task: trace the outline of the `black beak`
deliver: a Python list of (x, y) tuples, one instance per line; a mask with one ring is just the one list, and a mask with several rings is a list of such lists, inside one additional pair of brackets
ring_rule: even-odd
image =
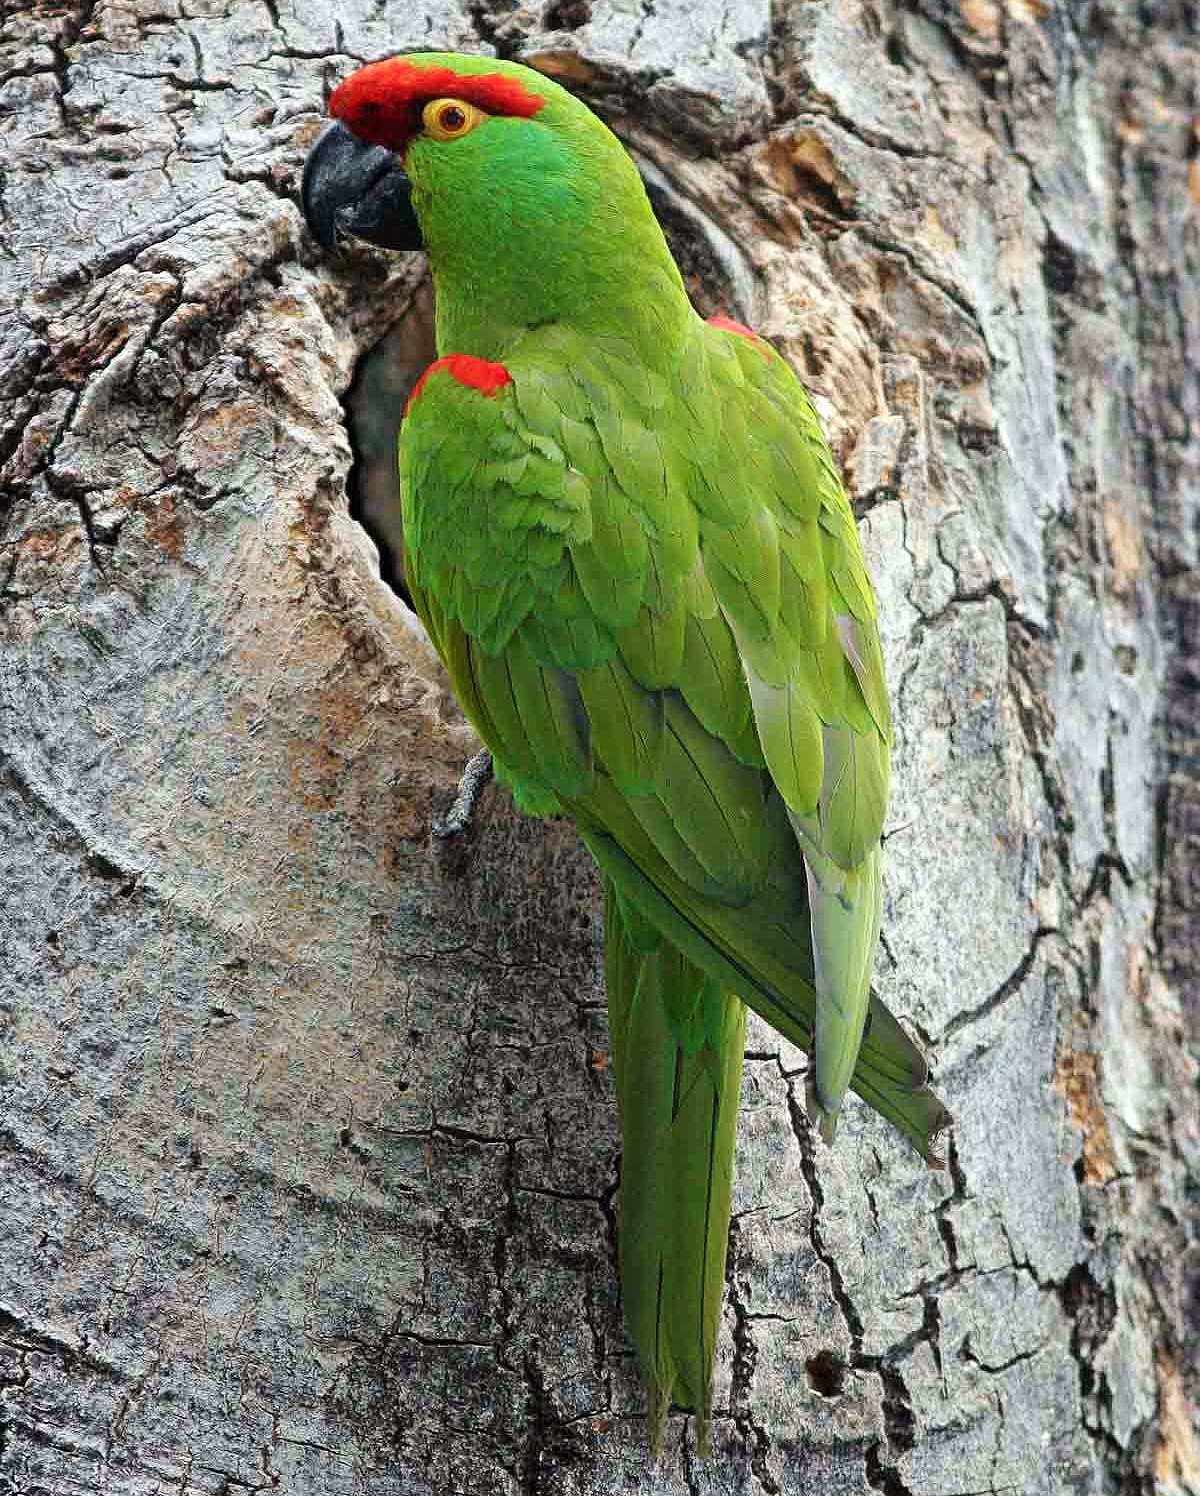
[(309, 152), (302, 176), (301, 200), (304, 217), (314, 235), (325, 248), (333, 249), (341, 236), (352, 235), (382, 247), (397, 250), (417, 250), (424, 246), (412, 203), (411, 182), (392, 153), (382, 147), (363, 144), (340, 121), (331, 121), (322, 131)]

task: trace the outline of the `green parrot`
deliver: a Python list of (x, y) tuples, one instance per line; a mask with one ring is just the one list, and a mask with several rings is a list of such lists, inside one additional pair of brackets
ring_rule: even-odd
[(398, 447), (407, 587), (465, 709), (523, 810), (572, 816), (602, 875), (612, 1063), (622, 1128), (618, 1259), (624, 1310), (646, 1387), (651, 1445), (658, 1448), (669, 1403), (696, 1411), (705, 1448), (725, 1267), (746, 1006), (812, 1055), (807, 1104), (825, 1140), (831, 1140), (848, 1087), (893, 1123), (927, 1159), (946, 1117), (918, 1048), (869, 988), (881, 917), (881, 833), (888, 801), (891, 722), (873, 596), (851, 509), (810, 399), (780, 354), (743, 326), (694, 311), (633, 163), (606, 125), (561, 86), (525, 67), (487, 57), (419, 53), (366, 65), (339, 85), (304, 171), (305, 218), (326, 247), (347, 233), (396, 249), (425, 248), (435, 285), (437, 357), (410, 395)]

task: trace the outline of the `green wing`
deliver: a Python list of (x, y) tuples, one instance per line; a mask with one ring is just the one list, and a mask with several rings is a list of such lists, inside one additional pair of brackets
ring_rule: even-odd
[(571, 812), (604, 869), (675, 944), (795, 1041), (816, 1048), (814, 1109), (830, 1132), (847, 1082), (928, 1156), (946, 1113), (928, 1090), (925, 1059), (868, 989), (880, 907), (879, 837), (888, 797), (890, 723), (873, 599), (850, 509), (806, 393), (768, 345), (699, 323), (672, 381), (649, 371), (620, 339), (583, 341), (559, 326), (536, 331), (508, 362), (513, 381), (491, 400), (442, 378), (414, 405), (400, 445), (404, 501), (415, 597), (467, 710), (525, 806)]
[(655, 374), (620, 340), (579, 341), (559, 326), (539, 330), (505, 362), (512, 381), (490, 398), (440, 376), (414, 405), (401, 439), (401, 469), (410, 587), (463, 705), (526, 809), (571, 813), (605, 876), (607, 970), (614, 1065), (623, 1129), (621, 1260), (623, 1293), (656, 1427), (671, 1395), (706, 1417), (727, 1232), (736, 1094), (743, 1053), (738, 997), (798, 1045), (815, 1050), (809, 1104), (830, 1137), (848, 1084), (897, 1126), (927, 1158), (947, 1113), (928, 1087), (925, 1059), (868, 987), (880, 915), (879, 837), (887, 802), (889, 718), (873, 601), (851, 513), (807, 397), (782, 360), (763, 344), (700, 324), (670, 381)]

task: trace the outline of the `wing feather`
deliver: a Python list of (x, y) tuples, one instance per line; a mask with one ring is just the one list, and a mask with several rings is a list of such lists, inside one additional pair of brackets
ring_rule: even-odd
[[(849, 1083), (927, 1153), (944, 1111), (926, 1089), (924, 1059), (869, 991), (881, 902), (879, 841), (887, 802), (890, 718), (871, 589), (851, 511), (807, 393), (768, 345), (700, 324), (670, 381), (643, 366), (619, 337), (587, 345), (559, 325), (532, 333), (527, 363), (518, 348), (507, 364), (512, 380), (493, 399), (433, 382), (410, 414), (402, 447), (405, 516), (422, 538), (417, 580), (438, 593), (434, 632), (469, 713), (518, 781), (558, 796), (617, 886), (688, 958), (802, 1044), (815, 1043), (816, 1110), (829, 1133)], [(446, 532), (420, 509), (419, 490), (440, 485)], [(488, 585), (505, 589), (501, 607), (469, 595)], [(491, 453), (484, 465), (451, 454), (456, 444)], [(481, 629), (483, 651), (456, 636)], [(441, 404), (423, 419), (432, 392)]]

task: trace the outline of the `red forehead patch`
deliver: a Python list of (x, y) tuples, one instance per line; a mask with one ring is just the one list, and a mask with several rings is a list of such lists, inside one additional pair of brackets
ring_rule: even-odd
[(421, 128), (421, 114), (425, 104), (436, 98), (451, 97), (467, 100), (488, 113), (527, 118), (537, 113), (547, 101), (514, 77), (499, 73), (475, 75), (460, 73), (448, 66), (422, 67), (402, 57), (367, 64), (337, 86), (330, 100), (330, 113), (344, 124), (359, 140), (400, 153)]

